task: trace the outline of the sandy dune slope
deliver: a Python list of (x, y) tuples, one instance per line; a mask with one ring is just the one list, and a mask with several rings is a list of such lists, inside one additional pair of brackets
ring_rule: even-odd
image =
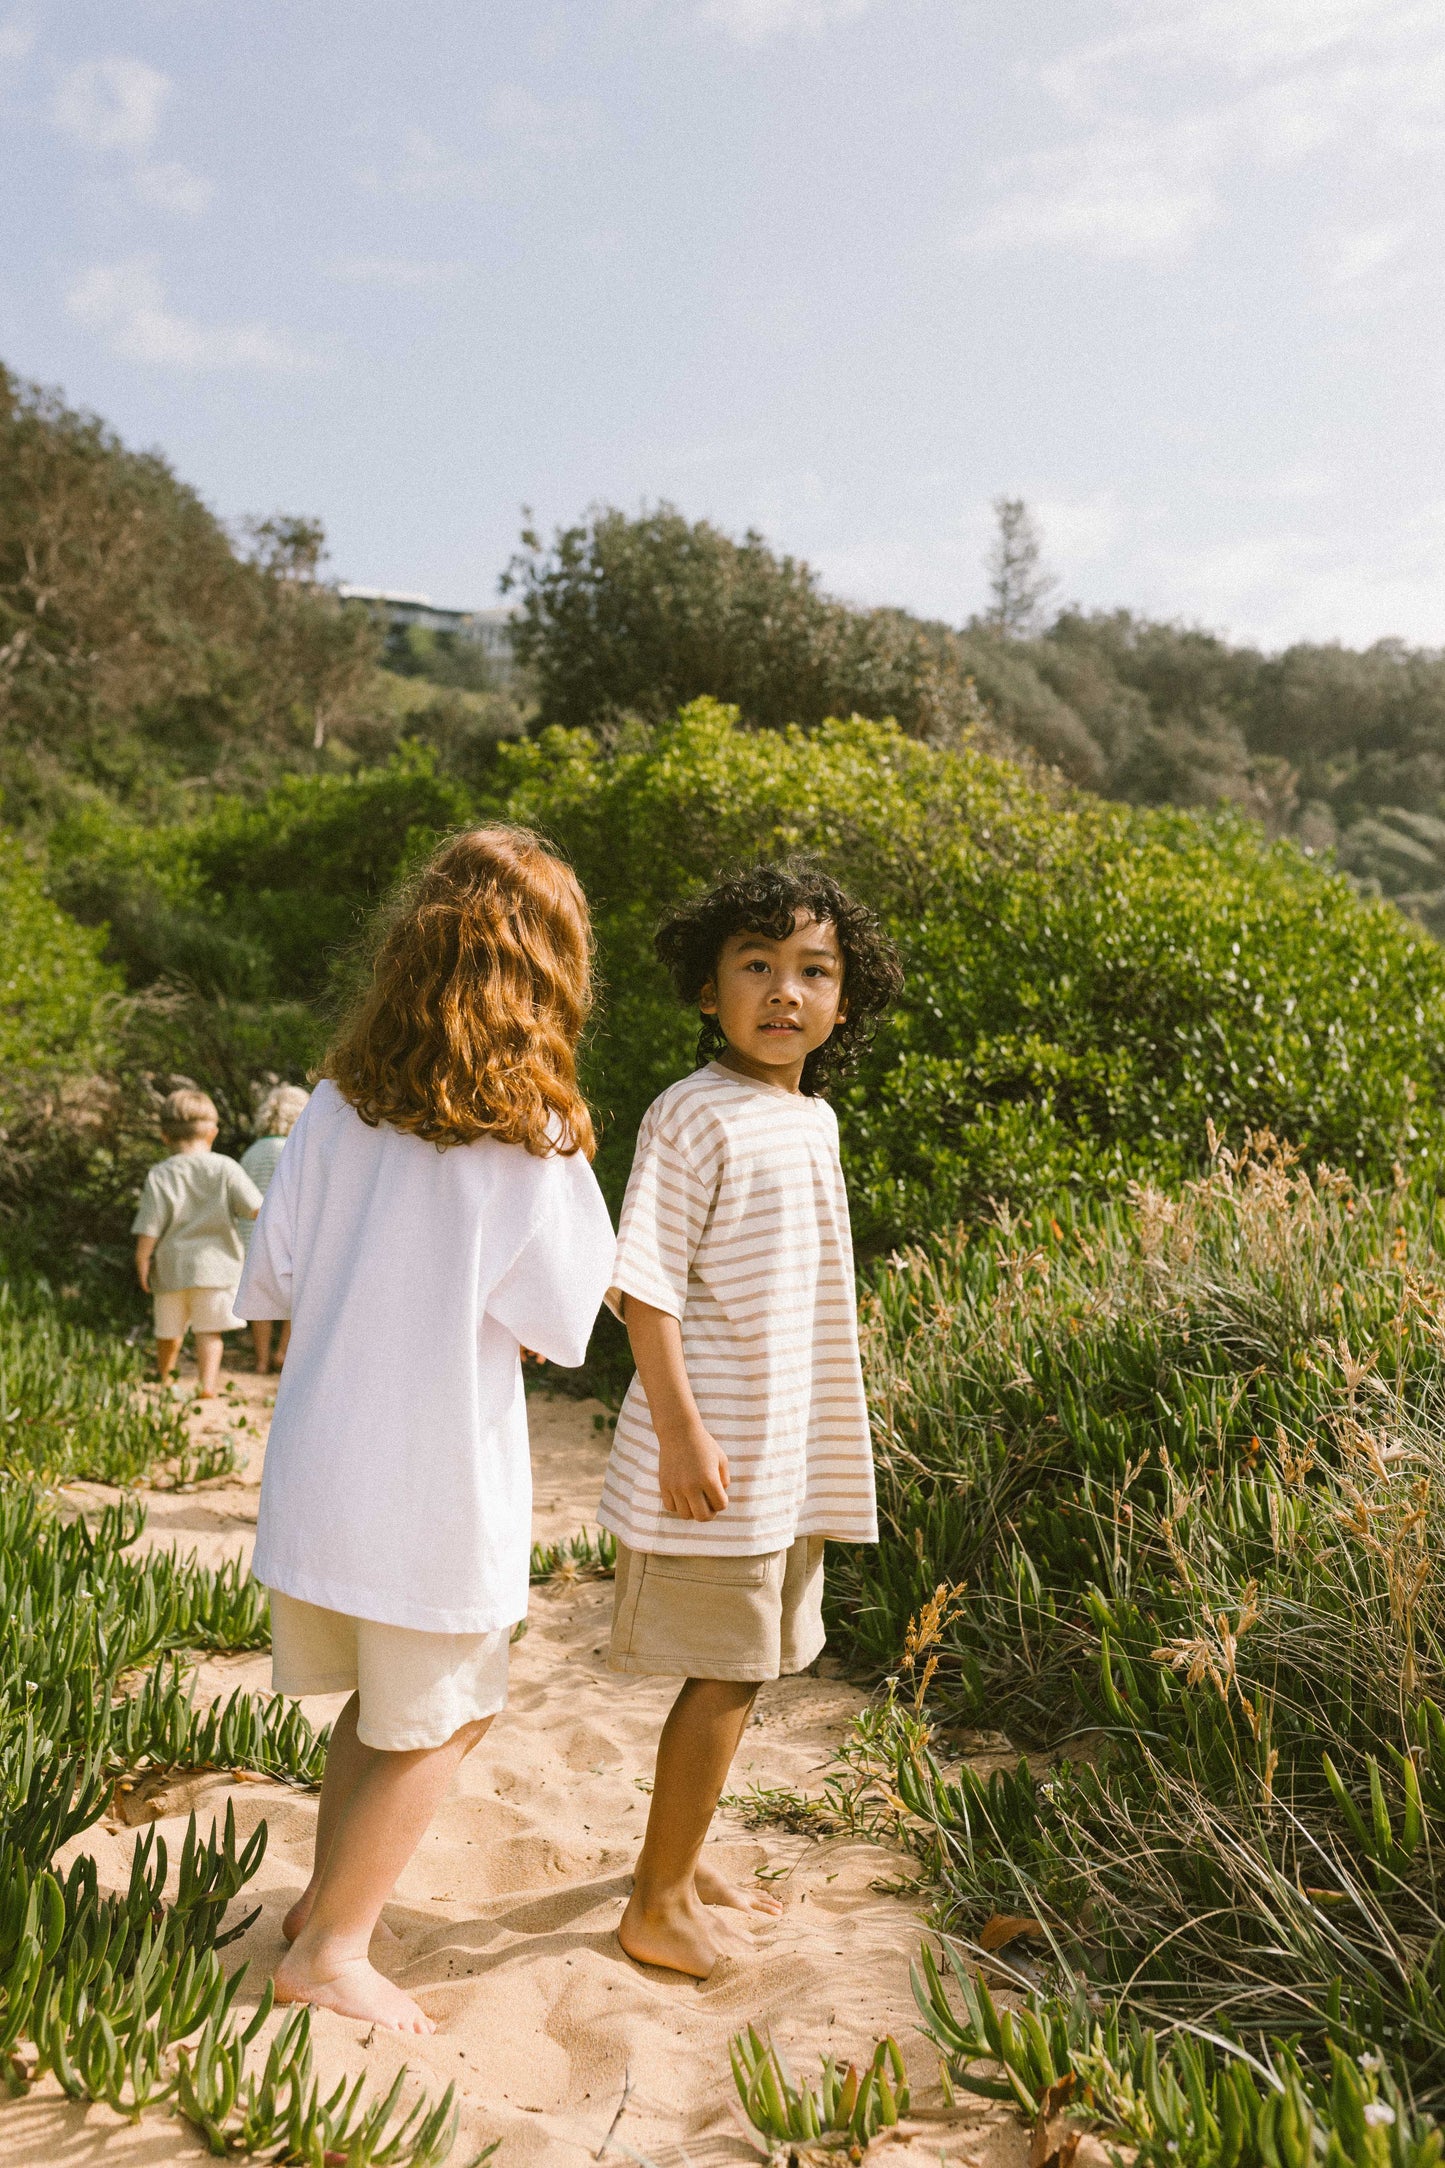
[[(365, 2069), (384, 2087), (403, 2058), (427, 2085), (456, 2084), (464, 2113), (457, 2168), (494, 2137), (503, 2141), (498, 2164), (577, 2163), (596, 2158), (626, 2094), (607, 2158), (704, 2164), (753, 2158), (730, 2106), (727, 2037), (749, 2020), (770, 2028), (797, 2063), (815, 2069), (820, 2050), (860, 2051), (885, 2029), (900, 2037), (923, 2103), (939, 2107), (935, 2062), (915, 2027), (907, 1970), (921, 1931), (908, 1902), (871, 1886), (906, 1864), (867, 1845), (749, 1831), (736, 1813), (718, 1819), (719, 1862), (776, 1876), (787, 1905), (780, 1922), (759, 1929), (753, 1956), (725, 1960), (704, 1984), (631, 1965), (614, 1936), (642, 1823), (655, 1736), (672, 1691), (666, 1682), (613, 1680), (604, 1668), (610, 1585), (582, 1582), (534, 1591), (529, 1629), (514, 1649), (512, 1699), (406, 1876), (386, 1919), (397, 1938), (378, 1958), (441, 2023), (436, 2037), (408, 2044), (319, 2012), (315, 2033), (323, 2072)], [(279, 1952), (278, 1920), (306, 1879), (315, 1798), (268, 1783), (209, 1779), (155, 1800), (174, 1858), (192, 1802), (208, 1817), (232, 1798), (243, 1834), (266, 1818), (269, 1850), (251, 1894), (263, 1915), (231, 1954), (251, 1966), (244, 1993), (253, 1999)], [(0, 2106), (0, 2165), (169, 2162), (207, 2157), (181, 2124), (161, 2115), (132, 2130), (102, 2109), (78, 2110), (44, 2087), (26, 2101)], [(212, 1562), (250, 1547), (270, 1391), (245, 1374), (202, 1422), (233, 1428), (247, 1455), (242, 1479), (185, 1497), (153, 1497), (146, 1541), (197, 1549)], [(815, 1786), (861, 1695), (839, 1679), (804, 1677), (764, 1688), (735, 1773), (736, 1784)], [(607, 1441), (592, 1405), (538, 1397), (533, 1404), (537, 1536), (552, 1539), (591, 1523)], [(1000, 2110), (945, 2120), (883, 2157), (971, 2160), (1003, 2168), (1028, 2161), (1028, 2135)], [(268, 1658), (213, 1660), (201, 1670), (204, 1693), (270, 1684)], [(106, 1878), (123, 1880), (135, 1831), (111, 1824), (86, 1836)], [(333, 1699), (307, 1706), (317, 1721), (335, 1714)]]

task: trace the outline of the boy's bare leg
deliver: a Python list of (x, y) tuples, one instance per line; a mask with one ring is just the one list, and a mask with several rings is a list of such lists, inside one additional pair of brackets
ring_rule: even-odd
[(274, 1977), (278, 2003), (310, 2002), (348, 2017), (421, 2034), (436, 2028), (410, 1996), (371, 1967), (367, 1952), (382, 1908), (442, 1802), (457, 1767), (490, 1727), (491, 1717), (464, 1726), (440, 1748), (394, 1753), (367, 1747), (356, 1738), (354, 1709), (349, 1728), (328, 1752), (341, 1751), (331, 1824), (305, 1923)]
[(179, 1355), (182, 1342), (180, 1338), (166, 1339), (156, 1338), (156, 1353), (159, 1378), (162, 1383), (168, 1383), (172, 1377)]
[(283, 1366), (289, 1349), (291, 1334), (291, 1320), (287, 1319), (281, 1323), (277, 1355), (277, 1370)]
[(252, 1320), (250, 1328), (258, 1375), (265, 1375), (269, 1373), (273, 1325), (270, 1320)]
[(696, 1881), (700, 1852), (758, 1689), (755, 1683), (688, 1679), (677, 1697), (659, 1738), (654, 1786), (646, 1833), (635, 1871), (634, 1885), (617, 1932), (624, 1951), (635, 1960), (675, 1969), (695, 1977), (707, 1977), (720, 1953), (720, 1945)]
[(215, 1398), (218, 1389), (223, 1343), (221, 1334), (197, 1332), (194, 1336), (198, 1377), (198, 1394), (202, 1399)]

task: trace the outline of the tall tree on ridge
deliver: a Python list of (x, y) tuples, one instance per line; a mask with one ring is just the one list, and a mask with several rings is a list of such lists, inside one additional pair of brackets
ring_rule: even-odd
[(1002, 496), (993, 501), (998, 531), (985, 560), (992, 600), (983, 620), (1008, 638), (1026, 638), (1040, 631), (1043, 604), (1058, 589), (1058, 579), (1044, 569), (1042, 562), (1042, 537), (1024, 499)]

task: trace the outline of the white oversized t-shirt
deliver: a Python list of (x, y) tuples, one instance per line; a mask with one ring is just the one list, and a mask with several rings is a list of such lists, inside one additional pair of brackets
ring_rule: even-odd
[(435, 1632), (489, 1632), (516, 1622), (527, 1611), (532, 1478), (519, 1346), (571, 1367), (580, 1363), (612, 1269), (611, 1219), (583, 1154), (539, 1156), (490, 1138), (444, 1149), (385, 1125), (369, 1128), (329, 1080), (319, 1084), (289, 1138), (265, 1197), (234, 1306), (242, 1317), (292, 1320), (292, 1337), (277, 1396), (263, 1474), (254, 1569), (260, 1581), (293, 1597), (367, 1619)]
[(625, 1293), (680, 1319), (686, 1372), (703, 1421), (729, 1460), (729, 1500), (720, 1516), (701, 1523), (664, 1512), (658, 1482), (658, 1442), (640, 1380), (634, 1378), (619, 1416), (598, 1520), (635, 1550), (675, 1554), (764, 1555), (811, 1533), (849, 1542), (875, 1541), (877, 1529), (870, 1433), (858, 1348), (851, 1231), (834, 1114), (825, 1101), (748, 1079), (712, 1062), (661, 1094), (643, 1119), (621, 1217), (610, 1304)]

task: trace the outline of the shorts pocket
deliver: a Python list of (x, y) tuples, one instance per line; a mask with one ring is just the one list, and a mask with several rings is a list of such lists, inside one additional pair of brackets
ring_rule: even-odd
[(746, 1589), (763, 1587), (769, 1576), (769, 1570), (780, 1553), (745, 1556), (655, 1553), (647, 1555), (646, 1575), (663, 1580)]

